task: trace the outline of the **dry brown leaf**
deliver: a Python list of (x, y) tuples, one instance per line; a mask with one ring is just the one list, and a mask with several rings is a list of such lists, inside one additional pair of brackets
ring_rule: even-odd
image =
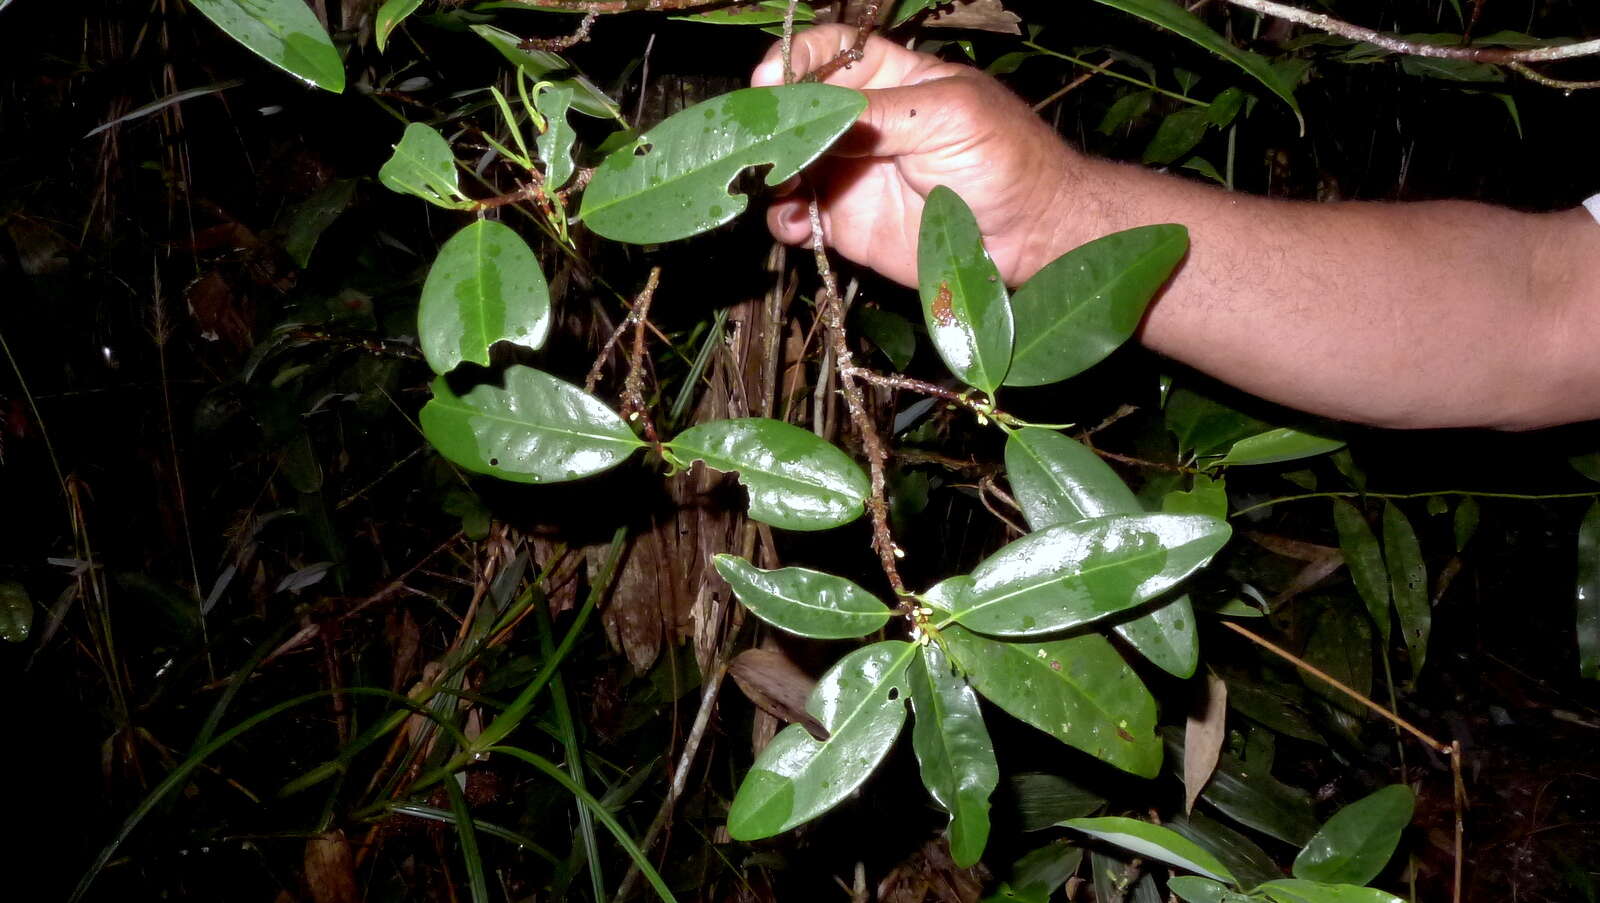
[(1215, 769), (1226, 735), (1226, 683), (1214, 674), (1207, 672), (1203, 686), (1199, 688), (1186, 724), (1184, 764), (1185, 813), (1192, 812), (1195, 803)]
[(1321, 545), (1257, 531), (1248, 531), (1244, 535), (1258, 545), (1278, 555), (1304, 561), (1319, 561), (1333, 554), (1340, 554), (1339, 548)]
[(342, 830), (335, 829), (307, 840), (304, 856), (304, 870), (311, 899), (316, 903), (358, 903), (360, 896), (356, 885), (354, 860), (349, 842)]
[(819, 721), (805, 710), (806, 702), (817, 682), (778, 649), (756, 648), (744, 651), (734, 658), (729, 669), (730, 676), (749, 699), (762, 710), (787, 723), (801, 723), (817, 740), (825, 740), (829, 734)]
[(1005, 10), (1000, 0), (963, 0), (950, 8), (935, 13), (923, 23), (928, 26), (971, 29), (1016, 35), (1021, 35), (1021, 18), (1016, 14)]
[(1343, 553), (1331, 548), (1325, 557), (1309, 561), (1296, 575), (1289, 584), (1270, 601), (1269, 606), (1272, 610), (1276, 610), (1300, 594), (1316, 585), (1344, 565)]

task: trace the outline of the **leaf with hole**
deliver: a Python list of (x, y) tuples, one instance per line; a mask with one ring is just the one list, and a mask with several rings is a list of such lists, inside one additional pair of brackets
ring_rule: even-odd
[(433, 398), (423, 408), (419, 417), (424, 435), (445, 458), (469, 470), (517, 482), (532, 483), (574, 480), (597, 473), (619, 464), (643, 445), (621, 418), (593, 396), (544, 372), (514, 364), (504, 372), (504, 385), (480, 384), (461, 396), (454, 393), (443, 376), (434, 381)]
[(752, 612), (769, 624), (797, 635), (818, 639), (847, 639), (865, 636), (878, 630), (886, 624), (892, 613), (878, 598), (851, 581), (834, 575), (797, 567), (763, 570), (736, 556), (720, 553), (714, 558), (716, 571), (728, 582), (741, 602)]
[(1268, 464), (1278, 463), (1326, 454), (1340, 449), (1347, 443), (1342, 439), (1317, 435), (1313, 433), (1291, 428), (1279, 428), (1239, 440), (1233, 444), (1226, 456), (1212, 466), (1232, 465), (1237, 466)]
[(1226, 542), (1232, 532), (1226, 522), (1195, 515), (1133, 514), (1108, 516), (1053, 526), (1014, 541), (984, 561), (971, 573), (972, 585), (949, 611), (954, 619), (972, 630), (999, 636), (1031, 636), (1075, 627), (1155, 598), (1203, 566)]
[(1161, 744), (1154, 734), (1156, 712), (1154, 700), (1135, 673), (1105, 638), (1095, 633), (1047, 643), (1005, 642), (988, 639), (952, 624), (940, 631), (954, 660), (964, 669), (975, 689), (1006, 712), (1070, 745), (1127, 772), (1151, 778), (1159, 771), (1162, 758)]
[(1121, 817), (1075, 818), (1060, 824), (1128, 850), (1146, 858), (1154, 859), (1215, 880), (1232, 883), (1234, 879), (1226, 867), (1211, 854), (1188, 839), (1165, 827), (1134, 819)]
[(918, 279), (925, 321), (933, 346), (953, 374), (964, 382), (990, 395), (1004, 381), (1011, 362), (1014, 335), (1013, 318), (1008, 291), (984, 245), (976, 219), (967, 204), (952, 190), (941, 185), (928, 194), (921, 218), (918, 249)]
[(906, 669), (920, 647), (911, 643), (892, 641), (868, 645), (845, 656), (821, 678), (806, 707), (828, 732), (828, 740), (816, 741), (800, 724), (787, 726), (764, 748), (740, 786), (728, 812), (727, 830), (735, 840), (751, 841), (779, 834), (828, 811), (855, 791), (889, 752), (906, 718)]
[(1419, 675), (1425, 661), (1431, 626), (1431, 607), (1428, 593), (1426, 569), (1414, 530), (1403, 512), (1391, 502), (1386, 502), (1383, 515), (1383, 549), (1394, 606), (1402, 637), (1409, 651), (1413, 678)]
[(393, 31), (422, 5), (422, 0), (386, 0), (376, 13), (373, 22), (373, 32), (377, 47), (380, 53), (385, 50), (387, 41)]
[(612, 240), (640, 244), (667, 242), (698, 234), (733, 220), (747, 208), (748, 196), (729, 192), (731, 183), (744, 169), (771, 164), (764, 183), (773, 187), (795, 175), (829, 148), (863, 113), (867, 99), (857, 91), (818, 83), (737, 90), (682, 110), (605, 158), (585, 190), (580, 216), (593, 232)]
[(1188, 251), (1188, 231), (1180, 225), (1151, 225), (1107, 235), (1076, 248), (1047, 265), (1017, 290), (1010, 300), (1018, 337), (1004, 384), (1015, 386), (1036, 386), (1064, 380), (1098, 363), (1132, 337), (1149, 303)]
[(1257, 891), (1275, 903), (1406, 903), (1401, 898), (1382, 890), (1347, 884), (1327, 884), (1299, 879), (1278, 879), (1261, 885)]
[(1294, 860), (1293, 873), (1297, 878), (1335, 884), (1365, 884), (1376, 878), (1394, 854), (1402, 833), (1411, 821), (1415, 804), (1415, 794), (1407, 785), (1397, 784), (1385, 787), (1342, 808), (1325, 823)]
[(947, 831), (952, 859), (958, 868), (967, 868), (979, 862), (990, 834), (989, 799), (998, 783), (999, 773), (992, 742), (984, 723), (976, 692), (953, 666), (939, 644), (929, 642), (909, 667), (908, 676), (914, 720), (912, 739), (924, 784), (935, 802), (951, 815)]
[(781, 421), (763, 418), (746, 418), (710, 422), (687, 429), (665, 445), (686, 464), (699, 460), (717, 471), (736, 472), (750, 495), (749, 515), (760, 522), (791, 530), (817, 530), (840, 526), (859, 517), (872, 487), (866, 475), (846, 453), (808, 431)]
[(416, 196), (445, 209), (466, 209), (473, 205), (460, 190), (456, 162), (449, 144), (438, 131), (424, 124), (415, 122), (408, 125), (399, 143), (395, 145), (392, 155), (379, 171), (379, 181), (393, 191)]
[(501, 29), (487, 25), (471, 25), (471, 30), (487, 41), (507, 60), (527, 74), (534, 81), (566, 81), (574, 87), (572, 109), (593, 118), (610, 119), (623, 122), (621, 110), (614, 101), (563, 57), (548, 51), (521, 48), (522, 38)]
[(446, 241), (431, 267), (423, 287), (418, 310), (418, 337), (423, 355), (435, 373), (447, 373), (466, 362), (489, 366), (491, 347), (502, 340), (532, 350), (542, 346), (550, 330), (551, 314), (548, 286), (533, 251), (515, 231), (493, 220), (476, 220)]
[(190, 0), (190, 4), (235, 40), (260, 57), (309, 84), (336, 93), (342, 92), (346, 84), (343, 61), (317, 16), (303, 0)]

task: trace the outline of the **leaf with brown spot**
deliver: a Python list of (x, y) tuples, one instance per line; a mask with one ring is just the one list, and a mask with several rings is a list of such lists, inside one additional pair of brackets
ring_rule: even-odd
[(826, 741), (829, 733), (819, 720), (806, 711), (806, 703), (817, 681), (804, 672), (779, 650), (764, 648), (748, 649), (736, 657), (729, 667), (729, 674), (745, 695), (758, 707), (784, 722), (801, 724), (817, 741)]
[(1185, 791), (1185, 813), (1192, 812), (1194, 805), (1215, 769), (1226, 736), (1227, 684), (1212, 673), (1207, 672), (1202, 686), (1196, 694), (1193, 707), (1187, 718), (1183, 764)]

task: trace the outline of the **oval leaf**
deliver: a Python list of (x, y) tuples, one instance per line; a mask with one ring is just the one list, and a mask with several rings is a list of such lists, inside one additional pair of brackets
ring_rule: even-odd
[(1183, 595), (1168, 603), (1130, 620), (1118, 622), (1112, 626), (1113, 631), (1153, 664), (1175, 676), (1186, 679), (1193, 676), (1198, 664), (1199, 644), (1192, 601), (1188, 595)]
[(575, 97), (575, 87), (570, 81), (546, 85), (540, 92), (537, 104), (540, 113), (546, 117), (546, 129), (536, 140), (540, 157), (546, 164), (545, 186), (547, 190), (558, 190), (570, 180), (575, 171), (572, 150), (577, 136), (566, 117)]
[(1008, 713), (1064, 742), (1116, 767), (1143, 777), (1154, 777), (1161, 766), (1162, 748), (1154, 734), (1156, 703), (1138, 677), (1106, 639), (1094, 633), (1049, 643), (1001, 642), (982, 637), (953, 624), (940, 631), (954, 660), (964, 669), (976, 690)]
[(841, 450), (806, 430), (778, 420), (759, 418), (715, 421), (686, 430), (666, 445), (687, 463), (699, 460), (715, 470), (738, 473), (739, 481), (750, 491), (749, 515), (758, 521), (790, 530), (821, 530), (846, 524), (861, 515), (871, 484), (862, 469)]
[(1299, 879), (1278, 879), (1261, 885), (1259, 890), (1275, 903), (1404, 903), (1402, 898), (1378, 889), (1346, 884), (1325, 884)]
[(492, 220), (477, 220), (446, 241), (429, 272), (422, 291), (418, 314), (419, 340), (424, 357), (436, 373), (447, 373), (465, 361), (488, 366), (491, 346), (503, 340), (532, 350), (542, 346), (551, 327), (549, 289), (533, 251), (519, 235), (507, 226)]
[(13, 643), (21, 643), (27, 640), (31, 631), (33, 607), (25, 588), (19, 583), (11, 581), (0, 581), (0, 638)]
[(893, 613), (880, 600), (851, 581), (833, 575), (796, 567), (765, 571), (734, 555), (718, 554), (714, 559), (717, 572), (730, 584), (742, 603), (761, 619), (776, 627), (801, 636), (820, 639), (847, 639), (865, 636), (883, 627)]
[(1279, 428), (1237, 441), (1225, 456), (1214, 466), (1229, 465), (1240, 466), (1279, 463), (1333, 452), (1345, 446), (1345, 440), (1320, 436), (1292, 428)]
[(504, 388), (484, 383), (457, 397), (442, 376), (433, 383), (433, 398), (421, 410), (420, 419), (424, 435), (444, 457), (471, 471), (524, 483), (557, 482), (582, 478), (615, 466), (643, 445), (616, 413), (582, 390), (542, 372), (516, 364), (505, 371)]
[(1149, 303), (1188, 251), (1188, 232), (1182, 225), (1152, 225), (1111, 234), (1082, 245), (1048, 264), (1016, 291), (1011, 300), (1018, 338), (1005, 385), (1036, 386), (1067, 379), (1098, 363), (1133, 335)]
[(491, 44), (506, 59), (527, 74), (533, 82), (555, 80), (547, 77), (552, 73), (574, 73), (566, 78), (575, 88), (572, 109), (591, 117), (623, 121), (621, 110), (613, 100), (582, 74), (566, 59), (549, 51), (520, 48), (523, 38), (501, 29), (487, 25), (472, 25), (470, 29)]
[(1431, 625), (1431, 606), (1428, 596), (1427, 575), (1419, 544), (1412, 526), (1402, 511), (1391, 502), (1386, 502), (1383, 517), (1383, 549), (1394, 606), (1403, 639), (1409, 651), (1413, 677), (1419, 675), (1425, 660)]
[(1320, 882), (1364, 885), (1374, 879), (1393, 856), (1403, 831), (1409, 825), (1414, 811), (1415, 795), (1409, 787), (1397, 784), (1386, 787), (1341, 809), (1327, 821), (1295, 859), (1292, 873), (1298, 878)]
[(437, 130), (420, 123), (410, 123), (389, 159), (378, 172), (382, 184), (398, 193), (411, 194), (447, 209), (463, 209), (471, 204), (459, 189), (457, 166), (450, 145)]
[(1199, 569), (1226, 543), (1232, 531), (1224, 521), (1196, 515), (1139, 514), (1110, 516), (1054, 526), (1012, 542), (979, 565), (971, 574), (973, 584), (950, 611), (953, 618), (971, 629), (999, 636), (1030, 636), (1074, 627), (1148, 601)]
[(1340, 498), (1333, 501), (1334, 523), (1338, 534), (1340, 547), (1350, 572), (1351, 578), (1364, 602), (1386, 649), (1390, 635), (1390, 586), (1380, 547), (1366, 520), (1354, 506)]
[(951, 856), (958, 868), (967, 868), (980, 861), (990, 830), (989, 799), (998, 783), (999, 773), (992, 742), (984, 724), (977, 695), (937, 643), (928, 643), (910, 666), (908, 674), (914, 720), (912, 739), (924, 784), (935, 801), (951, 816), (948, 833)]
[(1174, 815), (1165, 822), (1166, 826), (1188, 838), (1213, 854), (1228, 867), (1240, 889), (1249, 890), (1266, 881), (1282, 877), (1282, 870), (1275, 861), (1250, 838), (1198, 812), (1187, 815)]
[(407, 18), (421, 6), (422, 0), (387, 0), (374, 16), (373, 31), (378, 51), (383, 52), (390, 34)]
[(749, 841), (776, 835), (824, 813), (855, 791), (890, 750), (906, 718), (905, 670), (919, 648), (914, 644), (895, 641), (875, 644), (859, 649), (842, 659), (821, 678), (806, 708), (828, 732), (830, 738), (818, 742), (799, 724), (786, 727), (763, 750), (742, 783), (729, 810), (727, 829), (734, 840)]
[(1234, 892), (1225, 885), (1209, 879), (1195, 876), (1179, 876), (1169, 879), (1167, 886), (1169, 890), (1185, 903), (1250, 903), (1252, 898)]
[(190, 0), (190, 4), (237, 41), (265, 60), (314, 86), (336, 93), (342, 92), (346, 84), (343, 61), (321, 23), (304, 0)]
[(614, 240), (639, 244), (665, 242), (693, 236), (730, 221), (747, 209), (748, 197), (730, 193), (730, 184), (744, 168), (772, 163), (765, 184), (774, 187), (796, 174), (836, 141), (864, 111), (867, 99), (857, 91), (823, 84), (799, 84), (738, 90), (682, 110), (604, 159), (584, 193), (581, 217), (595, 233)]
[(952, 373), (964, 382), (989, 394), (1002, 384), (1010, 365), (1014, 331), (1009, 295), (995, 264), (984, 249), (978, 224), (968, 205), (951, 189), (939, 185), (928, 195), (921, 219), (918, 250), (918, 277), (926, 324), (933, 345)]
[(1030, 527), (1035, 530), (1084, 519), (1141, 511), (1137, 498), (1110, 466), (1084, 445), (1058, 432), (1034, 427), (1026, 427), (1010, 433), (1005, 448), (1005, 465), (1013, 493)]
[(1062, 826), (1077, 830), (1145, 857), (1154, 859), (1215, 880), (1232, 883), (1234, 879), (1226, 867), (1211, 854), (1186, 838), (1167, 828), (1139, 820), (1121, 817), (1075, 818), (1062, 822)]

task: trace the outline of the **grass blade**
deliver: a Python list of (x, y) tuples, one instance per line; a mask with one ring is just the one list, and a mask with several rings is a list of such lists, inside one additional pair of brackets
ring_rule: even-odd
[(476, 832), (460, 782), (453, 776), (444, 782), (450, 801), (465, 863), (467, 868), (468, 882), (473, 903), (488, 903), (489, 897), (481, 856), (477, 844)]

